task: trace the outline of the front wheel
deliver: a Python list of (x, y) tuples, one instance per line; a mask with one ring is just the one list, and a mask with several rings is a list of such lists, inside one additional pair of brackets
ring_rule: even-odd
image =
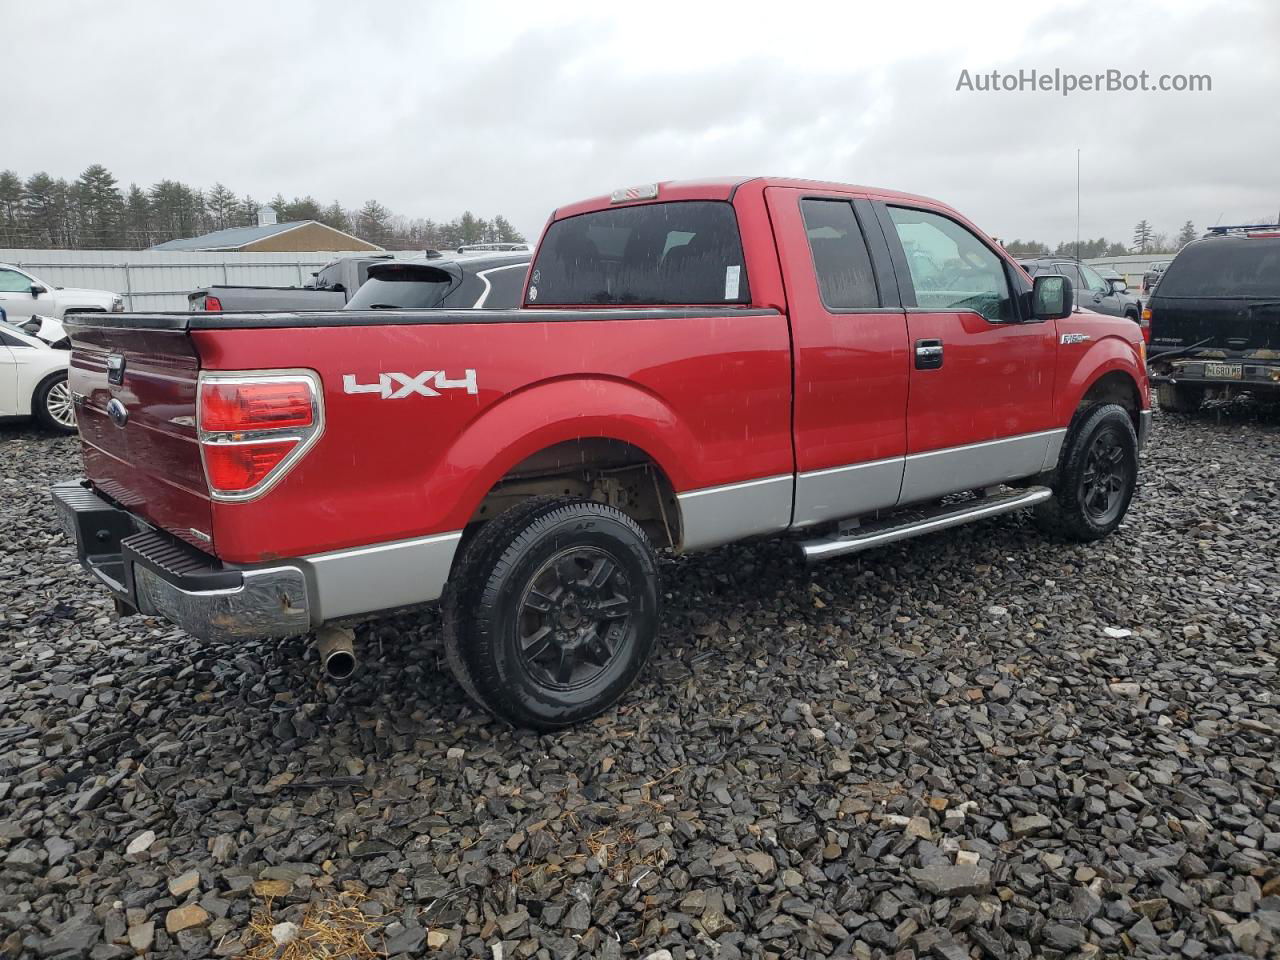
[(41, 425), (51, 430), (64, 433), (73, 433), (76, 429), (75, 411), (68, 383), (67, 374), (63, 372), (48, 378), (40, 384), (32, 398), (32, 408), (34, 416)]
[(615, 508), (595, 502), (568, 498), (537, 498), (513, 508), (488, 523), (463, 549), (443, 598), (444, 636), (448, 661), (462, 687), (484, 708), (512, 724), (542, 730), (556, 730), (599, 714), (617, 701), (633, 683), (654, 647), (659, 617), (658, 569), (654, 550), (636, 522)]
[(1076, 541), (1099, 540), (1118, 527), (1126, 513), (1136, 488), (1138, 461), (1137, 435), (1128, 412), (1117, 404), (1105, 404), (1088, 411), (1068, 436), (1053, 489), (1055, 496), (1037, 508), (1036, 517), (1043, 528)]

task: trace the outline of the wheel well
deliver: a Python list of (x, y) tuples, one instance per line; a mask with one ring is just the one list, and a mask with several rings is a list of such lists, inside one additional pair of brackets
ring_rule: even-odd
[(584, 437), (554, 445), (534, 454), (512, 467), (489, 491), (472, 516), (468, 526), (490, 520), (520, 502), (538, 496), (577, 496), (614, 506), (636, 521), (655, 545), (676, 547), (681, 542), (680, 511), (673, 486), (663, 471), (645, 451), (626, 442), (600, 437)]
[(64, 378), (68, 376), (68, 370), (59, 368), (52, 371), (47, 374), (38, 381), (32, 391), (32, 398), (33, 404), (36, 397), (43, 388), (52, 381), (60, 377)]
[(1103, 403), (1115, 403), (1125, 408), (1134, 424), (1135, 432), (1140, 430), (1141, 397), (1135, 382), (1128, 374), (1120, 371), (1113, 371), (1101, 377), (1090, 386), (1083, 397), (1077, 409), (1077, 413)]

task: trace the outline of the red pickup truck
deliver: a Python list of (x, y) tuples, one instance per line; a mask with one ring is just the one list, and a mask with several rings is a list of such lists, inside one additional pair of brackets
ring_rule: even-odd
[(481, 704), (512, 723), (550, 730), (594, 715), (618, 700), (641, 669), (657, 635), (660, 593), (655, 549), (700, 550), (750, 537), (790, 535), (808, 560), (829, 558), (1026, 507), (1066, 537), (1088, 541), (1113, 531), (1129, 507), (1150, 414), (1143, 339), (1131, 321), (1073, 310), (1071, 283), (1059, 275), (1030, 279), (996, 243), (948, 206), (919, 196), (832, 183), (760, 178), (644, 185), (556, 210), (531, 264), (521, 310), (348, 311), (326, 314), (98, 314), (73, 318), (71, 376), (87, 476), (52, 492), (83, 564), (116, 595), (121, 611), (164, 616), (200, 638), (292, 636), (441, 598), (447, 654), (462, 686)]

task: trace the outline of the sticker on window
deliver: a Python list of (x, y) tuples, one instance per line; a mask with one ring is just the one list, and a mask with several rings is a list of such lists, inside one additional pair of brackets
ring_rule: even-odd
[(726, 267), (725, 277), (724, 300), (735, 300), (739, 298), (740, 276), (740, 265), (732, 265)]

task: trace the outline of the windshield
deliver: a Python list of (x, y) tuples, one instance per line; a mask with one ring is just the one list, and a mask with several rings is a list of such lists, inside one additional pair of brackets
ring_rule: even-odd
[(1209, 239), (1188, 245), (1165, 270), (1158, 291), (1161, 297), (1217, 298), (1236, 297), (1280, 298), (1280, 238)]
[(531, 305), (640, 304), (739, 304), (751, 302), (736, 215), (730, 203), (718, 201), (679, 201), (609, 209), (556, 221), (548, 228), (532, 270), (526, 302)]
[(397, 264), (372, 268), (365, 282), (346, 304), (346, 309), (409, 309), (432, 308), (439, 306), (452, 287), (454, 279), (448, 272), (432, 266), (409, 264)]

